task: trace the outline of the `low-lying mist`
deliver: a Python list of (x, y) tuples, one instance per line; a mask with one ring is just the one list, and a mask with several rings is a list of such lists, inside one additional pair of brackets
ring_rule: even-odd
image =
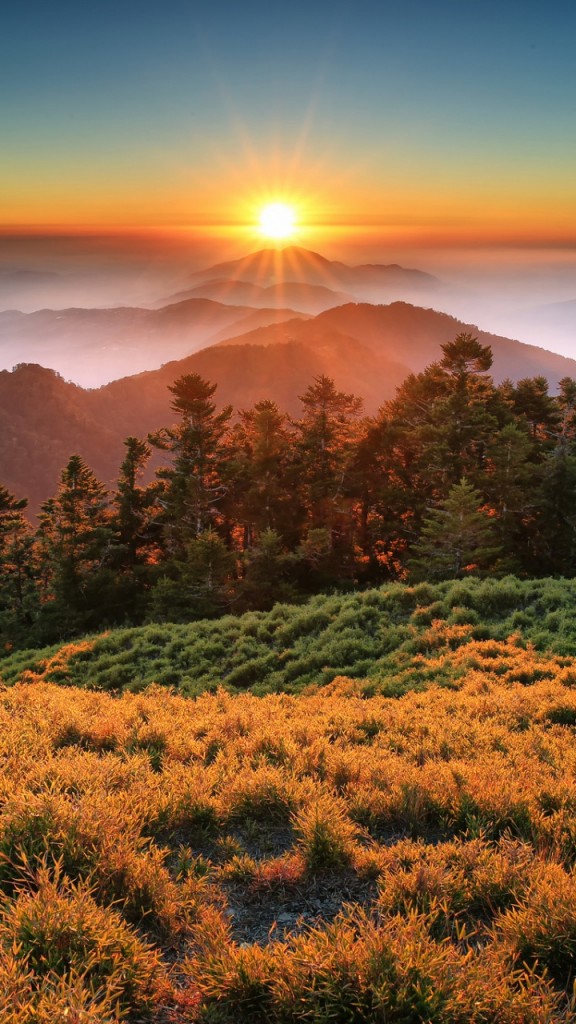
[[(159, 310), (195, 284), (194, 274), (215, 264), (267, 246), (256, 243), (247, 246), (204, 239), (182, 233), (178, 235), (85, 236), (17, 235), (0, 236), (0, 369), (10, 369), (20, 362), (37, 362), (88, 388), (118, 377), (156, 367), (170, 359), (180, 358), (225, 337), (230, 324), (230, 337), (242, 333), (236, 326), (251, 307), (280, 305), (279, 300), (237, 299), (216, 294), (219, 302), (239, 309), (234, 315), (192, 305), (150, 323), (138, 310)], [(354, 265), (372, 263), (394, 264), (427, 272), (439, 280), (434, 290), (411, 293), (409, 289), (381, 288), (368, 279), (345, 291), (353, 301), (381, 304), (402, 300), (450, 314), (477, 328), (571, 356), (576, 355), (576, 251), (572, 249), (391, 249), (388, 245), (341, 246), (311, 246), (325, 256)], [(296, 313), (311, 312), (292, 301), (285, 304)], [(334, 291), (334, 306), (343, 299)], [(57, 311), (55, 315), (39, 314), (40, 310)], [(7, 311), (36, 315), (24, 318)], [(275, 319), (289, 319), (284, 312)], [(216, 293), (205, 291), (206, 300)]]

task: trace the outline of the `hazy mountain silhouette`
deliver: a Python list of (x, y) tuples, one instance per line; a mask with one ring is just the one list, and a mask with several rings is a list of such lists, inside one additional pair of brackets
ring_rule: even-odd
[(216, 279), (227, 279), (254, 283), (264, 288), (279, 282), (296, 282), (322, 286), (337, 291), (344, 289), (357, 297), (378, 301), (408, 298), (441, 293), (441, 283), (436, 277), (419, 270), (407, 269), (395, 264), (388, 265), (370, 264), (351, 266), (339, 261), (330, 260), (313, 251), (293, 245), (282, 249), (264, 249), (239, 259), (218, 264), (193, 275), (192, 281), (205, 282)]
[(21, 362), (38, 362), (85, 386), (96, 386), (124, 375), (158, 367), (169, 359), (181, 358), (221, 338), (225, 327), (235, 334), (248, 328), (298, 316), (294, 310), (262, 309), (257, 311), (247, 306), (232, 306), (202, 298), (193, 298), (154, 310), (137, 307), (121, 307), (109, 309), (88, 309), (74, 308), (58, 310), (46, 309), (28, 313), (11, 310), (0, 313), (0, 363), (7, 369)]
[(168, 301), (179, 301), (186, 298), (205, 297), (224, 303), (240, 303), (244, 305), (260, 307), (289, 307), (311, 314), (316, 314), (330, 308), (352, 301), (354, 297), (343, 292), (337, 292), (325, 286), (303, 282), (281, 281), (265, 287), (259, 285), (251, 281), (228, 279), (214, 279), (172, 296)]
[(534, 346), (479, 330), (476, 325), (464, 323), (447, 314), (397, 301), (389, 305), (349, 304), (325, 312), (307, 321), (291, 320), (281, 324), (261, 328), (228, 340), (226, 344), (270, 346), (285, 343), (289, 341), (307, 345), (328, 345), (333, 334), (338, 332), (356, 340), (389, 359), (399, 362), (418, 372), (441, 356), (440, 346), (451, 340), (459, 333), (466, 332), (478, 337), (482, 344), (491, 346), (494, 358), (492, 373), (496, 381), (542, 375), (555, 387), (563, 376), (576, 376), (576, 360)]
[(212, 336), (211, 344), (225, 342), (229, 337), (231, 333), (237, 338), (238, 332), (242, 334), (265, 327), (273, 327), (294, 320), (305, 320), (312, 319), (313, 315), (308, 313), (299, 312), (289, 309), (260, 309), (254, 308), (245, 316), (231, 326), (227, 326)]
[[(422, 272), (393, 266), (366, 265), (354, 268), (293, 245), (282, 250), (270, 249), (195, 274), (191, 288), (156, 308), (135, 306), (44, 308), (27, 312), (11, 309), (0, 312), (0, 365), (7, 369), (21, 362), (35, 362), (48, 366), (84, 387), (93, 387), (125, 375), (156, 368), (168, 360), (182, 358), (217, 341), (266, 325), (334, 308), (357, 298), (375, 295), (379, 300), (417, 295), (420, 302), (439, 284), (435, 278)], [(60, 282), (60, 275), (47, 274), (48, 281)], [(23, 280), (36, 280), (36, 275), (23, 273)], [(10, 277), (15, 286), (20, 277)]]
[[(168, 385), (185, 373), (197, 373), (218, 384), (217, 399), (220, 404), (231, 403), (236, 409), (247, 408), (262, 397), (276, 400), (281, 408), (297, 415), (300, 410), (298, 398), (315, 376), (325, 374), (334, 378), (338, 387), (364, 397), (366, 412), (372, 413), (389, 398), (410, 370), (419, 371), (441, 356), (440, 346), (466, 330), (493, 348), (495, 379), (546, 375), (553, 386), (564, 376), (576, 377), (576, 361), (513, 340), (488, 334), (446, 315), (396, 302), (390, 306), (347, 305), (306, 320), (293, 319), (286, 323), (258, 329), (153, 370), (119, 379), (93, 391), (85, 391), (41, 367), (22, 365), (14, 373), (0, 372), (0, 424), (7, 442), (0, 450), (0, 480), (18, 495), (28, 496), (34, 506), (54, 492), (61, 467), (74, 451), (82, 455), (106, 483), (114, 480), (123, 454), (122, 440), (131, 433), (140, 436), (172, 420)], [(178, 317), (178, 309), (168, 315)]]

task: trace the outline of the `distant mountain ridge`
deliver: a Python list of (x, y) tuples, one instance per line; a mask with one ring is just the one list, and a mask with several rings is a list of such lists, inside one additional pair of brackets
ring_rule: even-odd
[(168, 301), (173, 302), (201, 296), (223, 303), (238, 303), (255, 306), (280, 307), (289, 306), (307, 313), (316, 314), (330, 308), (352, 301), (354, 296), (317, 284), (310, 284), (306, 282), (280, 281), (264, 287), (251, 281), (221, 278), (216, 278), (171, 296)]
[(483, 332), (448, 315), (396, 302), (388, 306), (349, 304), (305, 320), (294, 318), (285, 323), (253, 330), (158, 368), (117, 380), (95, 390), (85, 391), (41, 367), (24, 365), (12, 373), (0, 372), (0, 429), (6, 442), (0, 450), (0, 481), (17, 495), (29, 497), (34, 507), (54, 492), (60, 470), (72, 452), (81, 454), (107, 484), (115, 479), (123, 453), (123, 439), (130, 434), (141, 436), (173, 420), (168, 385), (185, 373), (197, 373), (218, 385), (216, 397), (220, 405), (230, 403), (237, 409), (248, 408), (263, 397), (275, 400), (282, 409), (297, 415), (301, 409), (298, 398), (316, 375), (331, 375), (339, 388), (363, 397), (367, 413), (374, 413), (411, 371), (419, 371), (441, 356), (441, 345), (468, 331), (493, 348), (495, 379), (545, 375), (554, 387), (563, 376), (576, 377), (576, 361), (520, 342)]
[(86, 308), (41, 309), (26, 313), (13, 309), (0, 311), (0, 365), (8, 369), (21, 362), (36, 362), (52, 368), (85, 387), (98, 386), (111, 380), (161, 366), (165, 361), (183, 358), (211, 344), (261, 326), (309, 316), (356, 300), (385, 301), (406, 299), (423, 303), (439, 290), (440, 283), (428, 273), (394, 266), (367, 265), (352, 267), (295, 245), (282, 249), (267, 249), (192, 274), (191, 287), (157, 306), (125, 306)]
[(390, 289), (397, 292), (401, 289), (424, 291), (436, 291), (441, 285), (439, 279), (423, 271), (404, 268), (397, 264), (384, 265), (370, 264), (351, 266), (340, 261), (330, 260), (316, 252), (293, 245), (280, 249), (264, 249), (235, 260), (220, 263), (192, 275), (192, 281), (205, 281), (218, 278), (249, 282), (265, 287), (276, 282), (298, 282), (326, 287), (337, 291), (343, 288), (356, 292), (377, 287)]
[(476, 325), (463, 323), (450, 315), (400, 302), (387, 305), (349, 304), (329, 310), (305, 321), (289, 320), (279, 324), (262, 327), (220, 343), (227, 345), (258, 345), (264, 347), (290, 342), (312, 346), (327, 346), (334, 331), (355, 339), (370, 349), (404, 365), (411, 371), (418, 372), (441, 356), (440, 346), (464, 331), (477, 337), (482, 344), (491, 346), (494, 359), (491, 373), (496, 381), (541, 375), (547, 378), (554, 388), (563, 376), (576, 377), (576, 360), (535, 346), (480, 330)]
[(0, 312), (0, 359), (7, 369), (21, 362), (36, 362), (50, 367), (88, 388), (133, 373), (155, 368), (170, 359), (182, 358), (220, 339), (226, 329), (235, 334), (249, 328), (307, 315), (291, 309), (255, 309), (249, 306), (218, 303), (210, 299), (197, 297), (166, 305), (159, 309), (136, 307), (117, 307), (110, 309), (94, 309), (72, 308), (60, 310), (45, 309), (29, 313), (11, 310)]

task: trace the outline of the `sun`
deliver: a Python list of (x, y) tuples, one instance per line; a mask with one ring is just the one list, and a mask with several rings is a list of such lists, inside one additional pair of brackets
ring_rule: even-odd
[(295, 210), (287, 204), (282, 202), (273, 202), (265, 206), (261, 211), (259, 219), (259, 229), (261, 234), (267, 237), (275, 239), (287, 239), (294, 235), (297, 231)]

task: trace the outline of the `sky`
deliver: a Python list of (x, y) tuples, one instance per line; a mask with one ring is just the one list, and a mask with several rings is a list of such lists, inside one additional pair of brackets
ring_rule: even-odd
[(5, 7), (0, 45), (0, 229), (6, 231), (188, 231), (211, 237), (250, 233), (264, 201), (280, 198), (296, 205), (303, 245), (348, 238), (357, 244), (373, 237), (392, 245), (576, 247), (576, 5), (571, 2), (532, 3), (521, 0), (475, 3), (415, 0), (272, 2), (101, 0), (96, 4), (32, 0)]

